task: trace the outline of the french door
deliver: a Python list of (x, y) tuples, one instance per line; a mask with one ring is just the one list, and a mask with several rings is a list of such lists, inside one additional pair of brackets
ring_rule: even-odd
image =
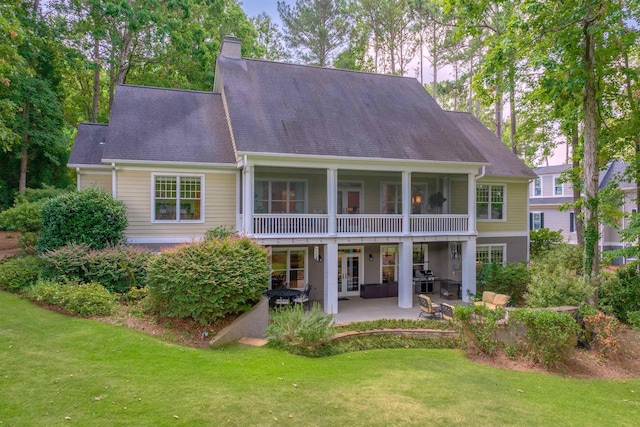
[(354, 296), (359, 295), (359, 286), (362, 282), (363, 274), (363, 251), (362, 247), (345, 247), (338, 250), (338, 296)]

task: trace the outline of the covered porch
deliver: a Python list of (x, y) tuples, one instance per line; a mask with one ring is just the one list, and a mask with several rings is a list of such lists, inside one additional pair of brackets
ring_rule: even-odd
[[(338, 312), (333, 315), (334, 323), (339, 324), (385, 319), (405, 319), (418, 320), (419, 311), (418, 294), (413, 295), (413, 303), (412, 307), (406, 308), (398, 307), (398, 297), (374, 299), (365, 299), (358, 297), (347, 298), (338, 302)], [(466, 303), (461, 300), (454, 300), (444, 299), (435, 294), (429, 295), (434, 303), (438, 304), (445, 303), (453, 305), (461, 305)]]
[[(469, 293), (475, 293), (476, 255), (474, 236), (450, 236), (430, 241), (414, 241), (410, 238), (379, 241), (356, 241), (352, 239), (339, 243), (335, 241), (315, 244), (281, 245), (270, 246), (271, 256), (271, 289), (286, 287), (302, 289), (307, 283), (311, 284), (310, 299), (321, 303), (325, 312), (332, 314), (340, 313), (343, 307), (348, 308), (357, 300), (370, 307), (369, 312), (375, 313), (380, 300), (392, 300), (397, 309), (410, 309), (417, 307), (415, 298), (418, 293), (427, 293), (434, 299), (445, 298), (452, 300), (468, 301)], [(427, 281), (427, 273), (433, 277)]]

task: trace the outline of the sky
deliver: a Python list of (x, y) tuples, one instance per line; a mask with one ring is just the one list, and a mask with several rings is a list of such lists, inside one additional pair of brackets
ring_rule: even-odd
[[(264, 12), (272, 18), (272, 22), (277, 23), (281, 28), (281, 21), (277, 9), (277, 4), (278, 0), (241, 0), (240, 3), (247, 16), (252, 17)], [(564, 163), (565, 159), (565, 146), (561, 145), (555, 149), (553, 154), (549, 159), (549, 164), (551, 165)], [(424, 82), (431, 82), (431, 72), (428, 62), (425, 65)], [(417, 68), (417, 61), (414, 63), (409, 64), (407, 76), (416, 77), (414, 69)], [(446, 68), (438, 73), (439, 79), (447, 79), (449, 73)], [(296, 0), (285, 0), (285, 2), (294, 5)]]
[[(263, 12), (270, 16), (274, 22), (278, 23), (279, 26), (281, 24), (277, 10), (277, 0), (241, 0), (241, 4), (242, 8), (249, 17), (253, 17), (258, 15)], [(286, 3), (295, 4), (295, 1), (286, 1)]]

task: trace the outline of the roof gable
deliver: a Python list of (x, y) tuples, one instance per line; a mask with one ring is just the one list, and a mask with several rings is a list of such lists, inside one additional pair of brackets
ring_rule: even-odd
[(109, 160), (156, 162), (235, 164), (236, 160), (220, 94), (204, 92), (122, 85), (118, 85), (112, 108), (103, 158)]
[(69, 165), (101, 165), (105, 143), (105, 139), (108, 128), (106, 124), (84, 123), (79, 123), (77, 132), (74, 144), (72, 148), (68, 162)]
[(470, 113), (451, 111), (445, 112), (451, 120), (464, 132), (470, 142), (477, 149), (482, 152), (490, 164), (486, 168), (486, 174), (492, 176), (518, 177), (535, 178), (536, 174), (519, 158), (506, 146), (501, 142), (495, 134)]
[(466, 137), (415, 79), (409, 78), (255, 60), (235, 59), (219, 56), (217, 67), (222, 86), (238, 153), (280, 153), (317, 156), (360, 157), (407, 160), (486, 163), (485, 156), (470, 143)]

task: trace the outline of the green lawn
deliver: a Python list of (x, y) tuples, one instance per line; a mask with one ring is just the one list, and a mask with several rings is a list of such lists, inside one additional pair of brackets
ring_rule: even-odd
[(269, 349), (235, 346), (219, 350), (199, 350), (172, 345), (128, 329), (86, 320), (70, 318), (41, 309), (10, 294), (0, 292), (0, 426), (43, 426), (202, 425), (211, 426), (282, 425), (363, 426), (382, 425), (491, 425), (640, 426), (640, 381), (583, 381), (538, 374), (504, 371), (471, 363), (459, 352), (450, 350), (401, 349), (360, 352), (319, 359), (308, 359)]

